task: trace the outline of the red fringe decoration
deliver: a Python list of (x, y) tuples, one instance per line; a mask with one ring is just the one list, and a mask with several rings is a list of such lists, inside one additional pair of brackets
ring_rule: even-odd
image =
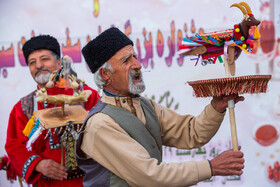
[(2, 156), (4, 157), (0, 157), (0, 170), (6, 170), (7, 169), (8, 161), (9, 163), (9, 158), (6, 156)]
[(217, 96), (234, 94), (253, 93), (266, 93), (267, 89), (268, 82), (271, 78), (271, 75), (251, 75), (247, 76), (235, 77), (225, 78), (215, 79), (203, 80), (186, 82), (194, 89), (194, 95), (197, 97), (204, 97)]
[(2, 157), (0, 157), (0, 170), (6, 170), (6, 175), (8, 180), (16, 180), (18, 175), (19, 176), (20, 176), (16, 169), (14, 167), (11, 163), (8, 157), (6, 156)]
[(6, 174), (8, 180), (16, 180), (18, 175), (19, 176), (20, 176), (12, 164), (9, 164), (7, 169)]
[(37, 153), (40, 153), (44, 151), (46, 147), (45, 137), (47, 132), (48, 132), (46, 128), (45, 130), (43, 130), (41, 135), (33, 142), (31, 146), (33, 151)]

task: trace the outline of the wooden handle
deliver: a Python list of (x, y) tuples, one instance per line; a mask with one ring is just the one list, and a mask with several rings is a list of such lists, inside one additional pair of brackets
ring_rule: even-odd
[(17, 178), (18, 178), (19, 183), (20, 187), (23, 187), (22, 180), (23, 182), (23, 178), (22, 178), (18, 176)]
[(234, 108), (229, 108), (230, 122), (231, 131), (232, 143), (233, 151), (238, 151), (238, 141), (236, 128), (235, 113)]
[[(235, 106), (234, 100), (229, 100), (228, 103), (229, 114), (230, 119), (231, 133), (232, 143), (233, 151), (238, 151), (238, 143), (236, 127), (235, 114), (234, 108)], [(224, 62), (226, 77), (230, 77), (229, 70), (229, 66), (228, 61), (226, 57), (224, 57)]]
[(61, 165), (64, 166), (64, 149), (63, 142), (61, 142)]

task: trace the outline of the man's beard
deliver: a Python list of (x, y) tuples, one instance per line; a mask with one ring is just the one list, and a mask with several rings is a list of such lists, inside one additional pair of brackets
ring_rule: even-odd
[[(145, 91), (145, 85), (143, 79), (142, 74), (140, 70), (136, 71), (137, 70), (132, 70), (131, 72), (130, 70), (129, 77), (129, 92), (133, 94), (139, 94)], [(134, 83), (133, 81), (134, 75), (138, 73), (141, 79), (141, 82)]]
[[(50, 69), (46, 68), (41, 68), (43, 69), (39, 69), (35, 71), (34, 76), (35, 74), (35, 79), (36, 83), (41, 84), (46, 84), (48, 81), (51, 74), (51, 73)], [(49, 72), (45, 73), (40, 73), (37, 77), (36, 74), (40, 71), (44, 71), (42, 70), (47, 71)]]

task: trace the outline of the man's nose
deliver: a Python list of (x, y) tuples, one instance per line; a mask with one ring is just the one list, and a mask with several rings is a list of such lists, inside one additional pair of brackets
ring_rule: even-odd
[(36, 63), (36, 68), (39, 69), (43, 67), (43, 63), (39, 60), (37, 61), (36, 61), (35, 65)]
[(142, 67), (142, 66), (138, 60), (136, 59), (134, 59), (133, 62), (133, 69), (139, 69), (139, 71)]

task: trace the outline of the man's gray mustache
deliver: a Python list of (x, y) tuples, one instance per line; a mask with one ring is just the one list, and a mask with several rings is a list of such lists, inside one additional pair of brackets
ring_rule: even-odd
[(38, 69), (34, 72), (34, 76), (38, 76), (36, 75), (41, 71), (49, 71), (47, 72), (51, 73), (51, 70), (48, 68), (40, 68), (42, 69)]

